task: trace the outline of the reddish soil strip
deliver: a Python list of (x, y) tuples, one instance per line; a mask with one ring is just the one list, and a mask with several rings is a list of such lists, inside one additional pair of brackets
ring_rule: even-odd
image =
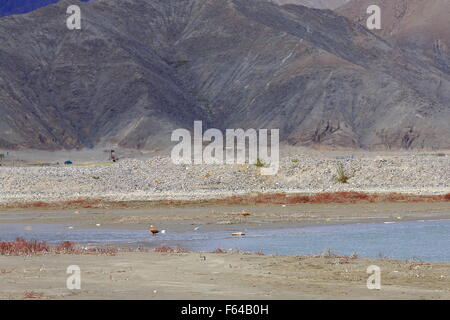
[(112, 201), (97, 199), (82, 199), (65, 201), (49, 202), (22, 202), (2, 204), (0, 208), (7, 209), (37, 209), (41, 208), (56, 209), (98, 208), (114, 208), (118, 209), (122, 208), (127, 209), (163, 206), (198, 205), (200, 204), (210, 205), (219, 204), (223, 205), (248, 204), (301, 204), (303, 203), (316, 204), (349, 203), (400, 202), (443, 202), (450, 201), (450, 193), (442, 195), (420, 195), (396, 193), (373, 193), (351, 192), (335, 192), (331, 193), (301, 194), (271, 193), (273, 194), (253, 194), (216, 199), (192, 200), (167, 200), (145, 201)]
[(321, 193), (309, 195), (289, 194), (280, 193), (272, 194), (261, 194), (250, 196), (233, 196), (229, 198), (216, 200), (217, 203), (232, 204), (239, 204), (243, 203), (254, 204), (293, 204), (310, 203), (317, 204), (340, 203), (374, 202), (435, 202), (450, 201), (450, 194), (440, 195), (418, 195), (394, 193), (380, 194), (372, 194), (357, 192), (336, 192), (332, 193)]

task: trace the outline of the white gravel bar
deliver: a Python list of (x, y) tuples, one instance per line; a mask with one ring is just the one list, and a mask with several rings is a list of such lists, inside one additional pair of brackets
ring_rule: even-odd
[[(289, 193), (310, 193), (344, 191), (356, 191), (372, 193), (401, 192), (422, 195), (445, 194), (450, 192), (450, 156), (423, 156), (405, 155), (393, 157), (368, 157), (339, 159), (311, 156), (285, 157), (281, 159), (279, 173), (273, 176), (263, 176), (255, 165), (174, 165), (169, 157), (155, 157), (148, 160), (125, 159), (110, 165), (103, 163), (86, 165), (27, 167), (0, 167), (0, 203), (40, 201), (56, 201), (91, 198), (117, 201), (170, 199), (179, 200), (207, 199), (252, 193), (284, 192)], [(336, 182), (337, 162), (342, 163), (346, 173), (351, 177), (346, 184)]]

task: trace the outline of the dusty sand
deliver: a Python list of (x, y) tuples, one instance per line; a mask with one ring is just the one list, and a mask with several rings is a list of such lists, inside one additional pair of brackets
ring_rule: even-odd
[[(192, 253), (170, 254), (151, 252), (147, 253), (121, 253), (116, 256), (72, 255), (51, 255), (27, 257), (0, 256), (0, 299), (23, 299), (30, 296), (39, 299), (450, 299), (450, 263), (425, 263), (385, 260), (312, 257), (263, 256), (238, 253), (219, 254), (215, 253)], [(66, 287), (66, 268), (70, 265), (78, 265), (81, 269), (81, 290), (70, 291)], [(381, 290), (368, 290), (366, 284), (369, 275), (365, 272), (369, 265), (378, 265), (381, 269)]]
[[(235, 253), (160, 253), (152, 252), (123, 252), (114, 256), (90, 255), (0, 256), (0, 299), (23, 299), (29, 297), (40, 299), (450, 299), (450, 263), (431, 263), (382, 259), (279, 256)], [(175, 232), (192, 230), (193, 226), (200, 225), (203, 230), (234, 230), (238, 228), (280, 228), (288, 226), (366, 222), (393, 221), (399, 217), (403, 220), (436, 219), (450, 219), (450, 202), (391, 203), (380, 203), (273, 205), (211, 205), (155, 206), (148, 203), (135, 204), (133, 209), (104, 208), (100, 209), (7, 209), (0, 211), (0, 223), (53, 223), (95, 228), (98, 223), (104, 228), (147, 229), (150, 224)], [(66, 270), (69, 265), (79, 265), (82, 273), (82, 290), (69, 291), (66, 287)], [(365, 271), (370, 264), (381, 267), (382, 290), (368, 290), (365, 284), (369, 275)], [(240, 213), (247, 210), (251, 215), (243, 217)]]

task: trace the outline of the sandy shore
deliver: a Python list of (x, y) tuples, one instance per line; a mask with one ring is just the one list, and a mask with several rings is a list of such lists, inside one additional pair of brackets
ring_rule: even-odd
[[(450, 201), (442, 202), (359, 203), (305, 204), (286, 205), (272, 204), (248, 205), (174, 205), (153, 206), (152, 203), (135, 203), (133, 207), (120, 209), (114, 207), (97, 209), (93, 208), (81, 208), (63, 209), (59, 208), (35, 209), (3, 209), (0, 213), (0, 223), (49, 224), (61, 224), (85, 228), (94, 227), (98, 224), (105, 228), (146, 229), (152, 224), (169, 232), (192, 231), (193, 226), (202, 226), (202, 230), (232, 230), (248, 228), (277, 228), (297, 226), (343, 224), (365, 222), (376, 222), (442, 219), (450, 219)], [(246, 211), (251, 214), (245, 217), (241, 215), (242, 211)]]
[[(450, 263), (425, 263), (377, 259), (362, 259), (311, 257), (262, 256), (237, 253), (218, 254), (214, 253), (194, 253), (168, 254), (149, 252), (147, 253), (121, 253), (116, 256), (72, 255), (59, 255), (24, 257), (0, 256), (0, 299), (22, 299), (26, 298), (47, 299), (450, 299)], [(66, 270), (69, 265), (78, 265), (81, 270), (81, 290), (70, 291), (66, 287)], [(369, 265), (378, 265), (381, 269), (381, 290), (369, 290), (366, 285), (369, 275), (366, 271)]]
[[(150, 252), (121, 252), (114, 256), (100, 255), (84, 255), (0, 256), (0, 299), (23, 299), (27, 298), (46, 299), (450, 299), (450, 263), (432, 263), (381, 259), (283, 256), (236, 253), (162, 253)], [(154, 206), (148, 203), (135, 204), (134, 208), (109, 208), (95, 209), (91, 208), (65, 209), (58, 208), (36, 209), (9, 209), (0, 211), (0, 223), (22, 223), (32, 225), (36, 223), (61, 224), (87, 228), (101, 224), (101, 228), (147, 229), (150, 223), (169, 232), (191, 231), (196, 224), (204, 230), (232, 230), (248, 228), (279, 228), (296, 226), (407, 220), (450, 219), (450, 202), (322, 204), (278, 205), (212, 205)], [(73, 291), (66, 289), (66, 270), (69, 265), (79, 265), (82, 273), (82, 289)], [(368, 275), (365, 270), (372, 264), (381, 267), (382, 290), (369, 290), (366, 286)], [(251, 214), (246, 217), (241, 215), (243, 209)]]

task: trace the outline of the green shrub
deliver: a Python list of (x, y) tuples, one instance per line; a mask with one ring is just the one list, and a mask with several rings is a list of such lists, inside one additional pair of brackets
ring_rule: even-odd
[(263, 167), (265, 165), (263, 161), (259, 158), (257, 158), (255, 165), (255, 166), (259, 167)]

